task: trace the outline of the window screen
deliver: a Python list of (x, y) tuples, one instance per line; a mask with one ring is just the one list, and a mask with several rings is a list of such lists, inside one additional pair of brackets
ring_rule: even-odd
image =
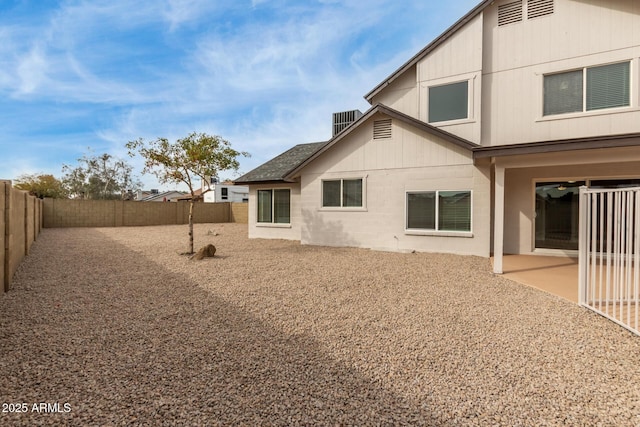
[(457, 192), (453, 191), (443, 191), (438, 193), (438, 204), (439, 208), (438, 225), (438, 230), (451, 231), (471, 231), (471, 196), (470, 192), (466, 191)]
[(272, 190), (258, 190), (257, 194), (258, 196), (258, 209), (257, 222), (261, 222), (272, 223)]
[(323, 207), (341, 207), (341, 180), (333, 180), (331, 181), (323, 181)]
[(465, 81), (446, 85), (430, 87), (428, 93), (428, 98), (429, 122), (436, 122), (468, 118), (468, 81)]
[(435, 192), (422, 192), (418, 193), (409, 193), (407, 196), (407, 229), (420, 229), (435, 230), (436, 220), (436, 197)]
[(544, 116), (549, 115), (583, 111), (583, 70), (574, 71), (544, 76)]
[(587, 68), (587, 90), (586, 107), (587, 111), (608, 108), (612, 108), (630, 105), (630, 62)]
[(290, 223), (290, 189), (276, 189), (273, 193), (274, 223), (282, 223), (286, 224)]
[(362, 207), (362, 179), (357, 179), (353, 180), (343, 180), (343, 207)]

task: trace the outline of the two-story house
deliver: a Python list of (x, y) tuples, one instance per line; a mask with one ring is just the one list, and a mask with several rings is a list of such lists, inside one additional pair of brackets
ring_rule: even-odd
[(494, 252), (494, 271), (502, 272), (502, 253), (575, 253), (578, 248), (578, 187), (619, 187), (640, 185), (640, 4), (638, 0), (488, 0), (483, 1), (364, 96), (372, 107), (325, 143), (300, 144), (235, 181), (249, 186), (249, 237), (298, 239), (305, 244), (459, 253), (487, 257)]

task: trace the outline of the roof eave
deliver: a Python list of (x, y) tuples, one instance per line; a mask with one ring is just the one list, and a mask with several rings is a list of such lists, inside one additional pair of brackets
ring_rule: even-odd
[(559, 140), (543, 141), (527, 143), (484, 147), (479, 147), (473, 150), (474, 159), (511, 156), (550, 153), (558, 152), (608, 148), (618, 148), (634, 146), (640, 146), (640, 133), (628, 133), (630, 134), (607, 135)]

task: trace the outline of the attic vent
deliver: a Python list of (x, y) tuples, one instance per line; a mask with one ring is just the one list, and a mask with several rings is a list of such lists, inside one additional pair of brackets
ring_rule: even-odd
[(554, 12), (554, 0), (528, 0), (527, 9), (527, 18), (531, 19), (551, 14)]
[(350, 110), (352, 111), (341, 112), (333, 114), (333, 131), (332, 136), (335, 136), (363, 115), (359, 110)]
[(522, 18), (523, 13), (522, 8), (523, 8), (521, 0), (513, 2), (498, 6), (498, 26), (501, 26), (513, 23), (522, 21), (523, 17)]
[(392, 119), (385, 119), (381, 120), (374, 121), (373, 126), (373, 139), (387, 139), (392, 137)]

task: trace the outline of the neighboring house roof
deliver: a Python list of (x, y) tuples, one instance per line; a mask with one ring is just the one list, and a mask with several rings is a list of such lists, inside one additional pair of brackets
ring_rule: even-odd
[[(196, 189), (194, 192), (194, 199), (196, 200), (198, 200), (203, 197), (202, 196), (203, 190), (201, 189)], [(185, 192), (183, 197), (178, 198), (179, 201), (186, 201), (191, 200), (192, 197), (190, 193), (189, 192)]]
[(175, 191), (164, 191), (166, 192), (159, 193), (155, 193), (141, 199), (138, 201), (149, 201), (162, 200), (165, 198), (168, 200), (172, 198), (176, 198), (184, 194), (183, 192)]
[(240, 177), (235, 180), (234, 183), (247, 184), (253, 184), (285, 181), (287, 176), (302, 163), (328, 143), (327, 141), (297, 145)]
[(415, 65), (435, 49), (443, 43), (457, 31), (494, 2), (494, 0), (483, 0), (470, 11), (420, 51), (363, 97), (371, 103), (372, 98), (395, 80), (406, 71)]
[(313, 153), (293, 168), (284, 176), (284, 180), (290, 180), (304, 167), (359, 127), (375, 114), (381, 113), (406, 123), (416, 128), (424, 131), (470, 151), (474, 150), (480, 146), (467, 140), (421, 121), (382, 104), (377, 104), (371, 108), (361, 117), (340, 133), (319, 148)]

